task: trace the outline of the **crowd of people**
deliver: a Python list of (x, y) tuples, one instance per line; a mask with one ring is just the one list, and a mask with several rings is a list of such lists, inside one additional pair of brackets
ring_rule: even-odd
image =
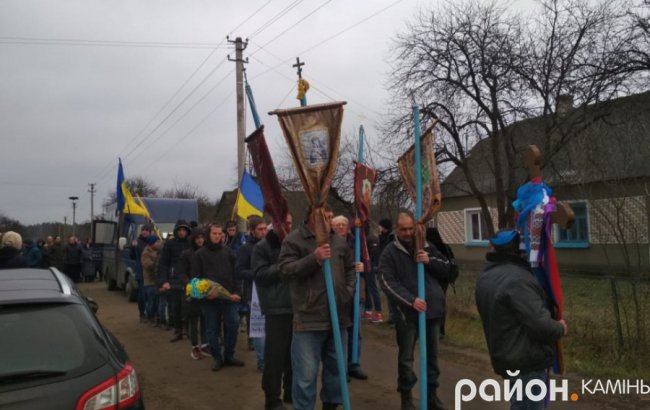
[[(326, 206), (324, 210), (330, 229), (329, 242), (322, 244), (316, 242), (316, 223), (311, 212), (307, 211), (305, 221), (293, 229), (293, 217), (288, 215), (282, 235), (261, 217), (249, 216), (247, 234), (238, 233), (235, 222), (202, 226), (181, 220), (176, 223), (172, 235), (163, 241), (149, 225), (142, 226), (139, 236), (131, 244), (130, 256), (138, 262), (138, 306), (141, 323), (174, 331), (170, 342), (177, 342), (186, 337), (191, 341), (190, 358), (195, 359), (212, 358), (212, 371), (220, 371), (225, 367), (246, 365), (235, 354), (241, 327), (250, 332), (251, 308), (258, 298), (264, 321), (264, 334), (247, 334), (247, 347), (256, 352), (256, 365), (261, 375), (261, 387), (265, 395), (265, 410), (282, 410), (290, 402), (295, 410), (314, 409), (319, 397), (324, 410), (336, 409), (343, 403), (334, 338), (323, 268), (325, 261), (329, 259), (342, 340), (347, 340), (347, 378), (369, 379), (361, 364), (361, 336), (358, 341), (358, 355), (352, 355), (354, 313), (372, 322), (383, 322), (380, 287), (387, 297), (390, 322), (394, 323), (397, 343), (397, 391), (401, 395), (401, 410), (415, 410), (412, 391), (418, 379), (413, 366), (415, 345), (419, 335), (418, 316), (422, 312), (426, 318), (426, 336), (427, 408), (434, 410), (445, 409), (438, 395), (440, 372), (438, 364), (438, 343), (444, 328), (446, 288), (459, 273), (451, 248), (444, 244), (435, 228), (428, 229), (425, 247), (418, 251), (415, 244), (416, 221), (409, 212), (400, 212), (395, 221), (380, 220), (377, 233), (365, 228), (370, 263), (355, 262), (353, 227), (344, 215), (337, 216)], [(566, 322), (552, 319), (546, 303), (547, 297), (520, 252), (518, 232), (502, 230), (492, 239), (488, 262), (477, 283), (476, 299), (494, 369), (498, 374), (526, 382), (536, 379), (545, 380), (545, 372), (553, 360), (555, 342), (567, 333)], [(90, 240), (82, 244), (72, 235), (65, 246), (59, 237), (36, 242), (24, 241), (16, 232), (5, 232), (0, 241), (0, 268), (55, 266), (76, 282), (86, 278), (94, 280), (97, 270), (86, 265), (92, 258)], [(216, 284), (204, 298), (186, 297), (186, 286), (193, 278), (206, 279)], [(513, 397), (512, 408), (543, 408), (543, 402)], [(425, 299), (418, 297), (417, 265), (425, 266)], [(360, 276), (360, 306), (355, 310), (353, 304), (357, 272)], [(321, 395), (317, 395), (318, 375), (321, 368)], [(520, 375), (512, 377), (506, 370), (520, 369)]]
[(99, 270), (93, 256), (91, 239), (84, 240), (83, 245), (76, 236), (71, 235), (65, 245), (60, 236), (48, 236), (46, 240), (39, 239), (35, 241), (31, 239), (23, 239), (19, 233), (12, 231), (0, 233), (2, 244), (0, 248), (0, 268), (45, 268), (54, 267), (64, 273), (76, 283), (94, 281), (98, 276)]
[[(400, 214), (395, 231), (391, 220), (381, 220), (377, 232), (365, 227), (369, 263), (354, 262), (354, 228), (347, 217), (335, 214), (325, 207), (331, 231), (328, 244), (316, 245), (314, 220), (307, 219), (292, 230), (293, 218), (289, 215), (283, 229), (290, 231), (284, 238), (260, 216), (250, 216), (246, 234), (239, 233), (234, 221), (202, 227), (182, 220), (176, 223), (172, 235), (163, 242), (148, 225), (143, 226), (137, 239), (132, 242), (131, 256), (139, 261), (141, 269), (139, 300), (140, 320), (152, 326), (175, 330), (169, 342), (177, 342), (186, 337), (191, 341), (190, 355), (191, 359), (212, 358), (212, 371), (219, 371), (225, 367), (246, 365), (235, 354), (240, 333), (245, 329), (248, 349), (256, 351), (256, 366), (260, 373), (266, 409), (284, 409), (284, 403), (292, 403), (294, 409), (312, 409), (316, 407), (318, 372), (323, 367), (320, 397), (323, 409), (336, 409), (342, 402), (334, 342), (322, 265), (326, 258), (330, 260), (341, 334), (346, 345), (347, 377), (365, 380), (369, 377), (361, 365), (361, 335), (357, 354), (353, 359), (353, 299), (357, 272), (360, 276), (359, 318), (378, 323), (383, 321), (380, 287), (386, 292), (390, 306), (388, 320), (395, 324), (399, 348), (398, 390), (402, 393), (402, 409), (415, 409), (411, 391), (417, 380), (413, 368), (413, 352), (417, 334), (417, 310), (426, 309), (429, 327), (429, 409), (445, 408), (437, 397), (437, 339), (444, 308), (444, 295), (440, 283), (448, 279), (455, 263), (431, 246), (413, 258), (414, 219), (408, 213)], [(424, 262), (429, 278), (427, 299), (432, 299), (427, 309), (425, 301), (417, 299), (417, 282), (410, 278), (418, 262)], [(186, 297), (185, 288), (193, 278), (206, 279), (220, 286), (202, 299)], [(254, 292), (264, 319), (263, 336), (249, 334), (251, 307)], [(396, 248), (395, 243), (405, 244)]]

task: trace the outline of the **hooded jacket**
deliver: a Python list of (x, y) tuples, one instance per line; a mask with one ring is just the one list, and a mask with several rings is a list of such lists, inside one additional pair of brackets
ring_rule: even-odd
[(555, 354), (554, 342), (564, 335), (564, 328), (551, 317), (545, 303), (546, 297), (545, 293), (533, 275), (527, 262), (519, 256), (496, 252), (487, 254), (487, 263), (477, 280), (475, 294), (476, 302), (481, 318), (494, 372), (506, 377), (506, 370), (525, 372), (547, 369), (552, 365)]
[(292, 315), (291, 295), (288, 283), (282, 281), (278, 265), (278, 260), (282, 243), (278, 235), (271, 229), (265, 238), (258, 242), (253, 249), (251, 260), (251, 265), (260, 303), (261, 311), (265, 316), (274, 315)]
[[(180, 257), (182, 252), (190, 247), (189, 235), (192, 231), (188, 223), (184, 220), (178, 220), (173, 231), (174, 237), (166, 241), (162, 250), (158, 266), (157, 285), (159, 286), (169, 281), (170, 289), (179, 290), (183, 290), (188, 278), (182, 276), (182, 262)], [(188, 232), (188, 237), (181, 239), (178, 235), (179, 228), (185, 228)]]
[(181, 266), (181, 274), (186, 277), (188, 281), (197, 276), (197, 267), (194, 261), (195, 259), (193, 255), (197, 251), (202, 248), (195, 244), (195, 240), (198, 235), (203, 235), (205, 239), (206, 235), (207, 236), (204, 230), (197, 227), (191, 232), (189, 239), (190, 247), (182, 252), (181, 257), (182, 261)]
[[(413, 255), (396, 236), (393, 242), (389, 243), (381, 254), (379, 266), (379, 279), (382, 288), (389, 298), (397, 302), (398, 307), (407, 320), (417, 320), (417, 312), (412, 306), (418, 294), (417, 263)], [(426, 243), (425, 250), (429, 256), (429, 264), (424, 264), (425, 278), (425, 301), (427, 305), (426, 319), (438, 319), (443, 316), (445, 308), (445, 295), (438, 281), (447, 279), (450, 269), (450, 262), (439, 253), (432, 244)]]
[[(316, 247), (315, 234), (304, 224), (287, 236), (282, 245), (278, 262), (282, 279), (289, 283), (292, 302), (294, 331), (298, 332), (307, 331), (325, 331), (331, 329), (329, 307), (322, 265), (317, 260), (314, 254)], [(345, 328), (350, 324), (350, 311), (356, 278), (354, 270), (353, 256), (348, 245), (344, 239), (335, 234), (330, 234), (331, 260), (331, 269), (340, 327)]]
[(11, 246), (5, 246), (0, 249), (0, 269), (25, 268), (29, 267), (28, 266), (27, 260), (22, 256), (19, 250)]

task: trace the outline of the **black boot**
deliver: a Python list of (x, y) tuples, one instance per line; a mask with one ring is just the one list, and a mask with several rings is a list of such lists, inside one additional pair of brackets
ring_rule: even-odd
[(430, 390), (428, 393), (427, 402), (427, 406), (428, 410), (446, 410), (443, 403), (441, 401), (438, 397), (435, 390)]
[(401, 392), (401, 410), (416, 410), (416, 408), (414, 404), (413, 403), (413, 399), (411, 391), (409, 390), (410, 391), (405, 391)]
[(324, 401), (322, 408), (322, 410), (336, 410), (338, 406), (338, 404), (330, 403), (325, 403)]

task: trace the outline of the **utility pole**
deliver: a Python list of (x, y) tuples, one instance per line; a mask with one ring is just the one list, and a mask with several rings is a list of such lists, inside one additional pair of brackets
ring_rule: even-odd
[[(240, 36), (233, 41), (227, 36), (227, 41), (235, 45), (235, 59), (231, 59), (228, 54), (228, 60), (236, 63), (236, 75), (237, 117), (237, 148), (238, 182), (238, 187), (240, 186), (245, 166), (245, 113), (244, 108), (245, 104), (244, 97), (244, 84), (243, 80), (244, 68), (244, 64), (249, 62), (243, 59), (243, 51), (247, 46), (247, 40), (243, 41)], [(240, 232), (246, 231), (246, 221), (240, 219), (238, 223), (238, 228)]]
[(76, 196), (70, 196), (69, 198), (72, 202), (73, 215), (72, 220), (72, 236), (76, 236), (76, 202), (79, 198)]
[(90, 192), (91, 196), (90, 218), (91, 230), (90, 237), (93, 241), (94, 243), (94, 223), (93, 225), (94, 217), (94, 201), (95, 187), (96, 183), (89, 183), (90, 188), (88, 192)]

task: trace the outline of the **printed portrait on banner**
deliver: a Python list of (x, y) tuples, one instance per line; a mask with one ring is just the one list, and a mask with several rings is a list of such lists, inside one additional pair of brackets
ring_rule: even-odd
[(328, 163), (329, 157), (329, 134), (327, 128), (319, 128), (306, 131), (300, 132), (300, 139), (306, 163), (307, 166), (311, 168), (324, 166)]

